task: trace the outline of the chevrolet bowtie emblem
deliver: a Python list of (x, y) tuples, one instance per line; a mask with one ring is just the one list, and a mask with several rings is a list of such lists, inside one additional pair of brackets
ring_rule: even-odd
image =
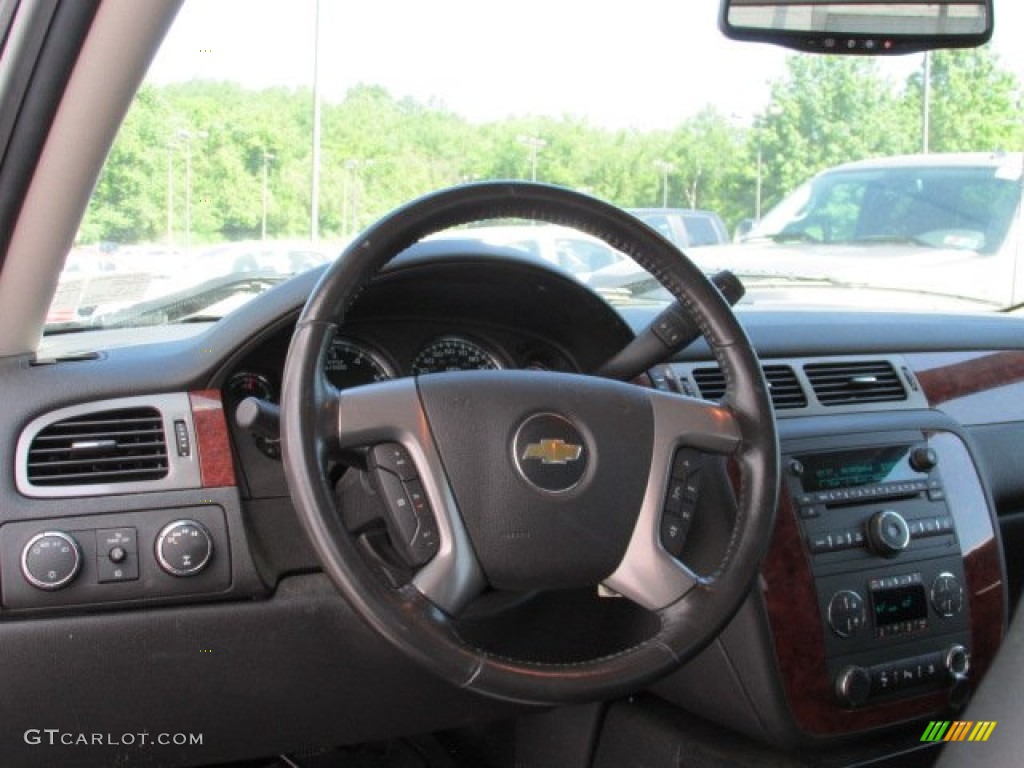
[(521, 460), (538, 459), (544, 464), (556, 464), (563, 465), (569, 462), (579, 460), (582, 452), (582, 445), (567, 443), (561, 439), (543, 439), (538, 442), (528, 444), (525, 448)]

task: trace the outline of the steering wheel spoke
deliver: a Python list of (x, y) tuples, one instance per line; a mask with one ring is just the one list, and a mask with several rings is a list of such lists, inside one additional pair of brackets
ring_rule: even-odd
[(428, 426), (414, 379), (399, 379), (335, 393), (334, 406), (328, 409), (333, 419), (331, 442), (342, 451), (366, 450), (367, 468), (386, 509), (386, 522), (393, 545), (408, 565), (417, 569), (412, 583), (425, 597), (449, 615), (456, 615), (485, 587), (485, 581)]
[(605, 582), (606, 586), (651, 610), (660, 610), (680, 600), (699, 582), (699, 578), (679, 558), (694, 515), (701, 472), (701, 456), (705, 453), (729, 455), (740, 447), (741, 436), (735, 417), (727, 408), (713, 402), (650, 390), (648, 394), (654, 415), (654, 447), (643, 503), (625, 554), (617, 569)]

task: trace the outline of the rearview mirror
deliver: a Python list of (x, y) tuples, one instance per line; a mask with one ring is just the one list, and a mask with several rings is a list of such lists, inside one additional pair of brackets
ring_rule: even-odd
[(902, 0), (898, 2), (881, 2), (877, 0), (722, 0), (720, 22), (723, 33), (731, 39), (767, 42), (809, 52), (864, 55), (901, 54), (939, 48), (975, 47), (986, 43), (991, 38), (993, 17), (992, 0)]

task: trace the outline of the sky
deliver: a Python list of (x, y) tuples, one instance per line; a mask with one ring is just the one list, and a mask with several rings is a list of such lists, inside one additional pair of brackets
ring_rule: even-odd
[[(670, 129), (709, 104), (744, 125), (768, 104), (770, 81), (783, 76), (786, 50), (772, 46), (728, 41), (717, 31), (718, 0), (589, 0), (519, 0), (508, 6), (482, 0), (320, 0), (320, 86), (324, 100), (339, 102), (351, 86), (361, 83), (384, 85), (393, 95), (441, 105), (470, 120), (481, 122), (526, 115), (581, 116), (608, 128)], [(255, 89), (272, 86), (308, 87), (312, 84), (317, 0), (189, 0), (183, 8), (149, 73), (149, 81), (160, 84), (198, 79), (231, 80)], [(1016, 37), (1024, 27), (1024, 1), (995, 0), (996, 30), (992, 43), (1002, 63), (1024, 82), (1024, 48)], [(921, 64), (921, 55), (886, 58), (881, 64), (885, 75), (901, 80)]]

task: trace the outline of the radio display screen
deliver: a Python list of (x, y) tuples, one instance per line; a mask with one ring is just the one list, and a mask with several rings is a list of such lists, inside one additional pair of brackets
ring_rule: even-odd
[(927, 601), (924, 587), (920, 585), (875, 590), (871, 593), (874, 615), (875, 626), (885, 626), (902, 622), (927, 618)]
[(927, 479), (927, 474), (918, 472), (912, 469), (907, 457), (911, 450), (910, 446), (886, 446), (882, 447), (795, 456), (804, 467), (801, 483), (805, 492), (812, 492), (843, 489), (890, 482), (902, 482)]

